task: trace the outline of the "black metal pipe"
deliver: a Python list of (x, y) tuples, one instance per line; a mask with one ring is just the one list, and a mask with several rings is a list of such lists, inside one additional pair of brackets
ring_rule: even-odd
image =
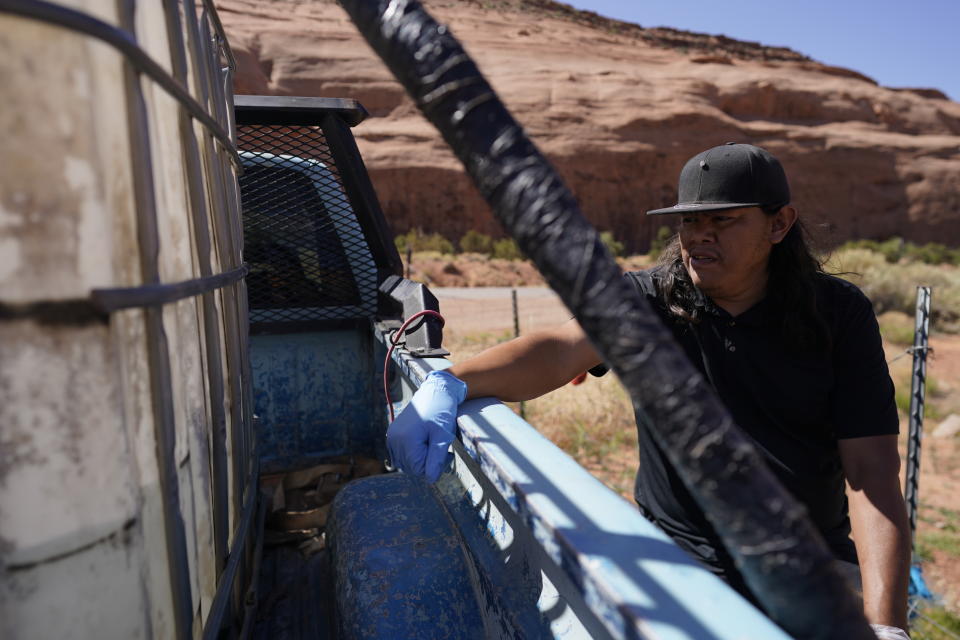
[[(235, 284), (243, 279), (249, 270), (245, 264), (226, 272), (174, 283), (148, 284), (134, 287), (112, 288), (99, 288), (91, 290), (90, 299), (75, 299), (56, 301), (42, 301), (23, 304), (12, 304), (0, 303), (0, 320), (27, 317), (38, 318), (40, 322), (49, 317), (50, 322), (69, 324), (106, 321), (110, 313), (123, 309), (138, 308), (168, 304), (186, 298), (205, 294)], [(57, 319), (55, 314), (66, 314), (65, 318)]]
[[(330, 112), (337, 116), (348, 126), (347, 131), (365, 120), (369, 114), (360, 103), (352, 99), (282, 96), (238, 95), (234, 97), (234, 107), (237, 123), (243, 125), (318, 126)], [(330, 136), (325, 125), (322, 125), (324, 136), (330, 142)], [(334, 146), (331, 141), (329, 145), (332, 155)]]
[(259, 500), (260, 505), (254, 530), (256, 534), (251, 572), (252, 577), (245, 594), (244, 602), (245, 606), (243, 621), (238, 636), (239, 640), (248, 640), (254, 629), (256, 622), (259, 599), (259, 593), (257, 587), (263, 552), (264, 530), (268, 501), (261, 493)]
[(231, 117), (227, 102), (227, 90), (226, 83), (229, 72), (229, 64), (225, 67), (221, 59), (222, 43), (216, 33), (216, 28), (211, 17), (211, 10), (205, 5), (201, 19), (202, 31), (206, 44), (207, 66), (210, 71), (210, 92), (211, 102), (209, 106), (213, 113), (215, 118), (225, 130), (230, 131)]
[[(91, 290), (91, 299), (97, 307), (107, 313), (123, 309), (162, 305), (200, 295), (233, 285), (244, 278), (249, 270), (246, 264), (225, 272), (173, 283), (146, 284), (135, 287), (113, 288), (99, 288)], [(206, 264), (209, 268), (209, 259)]]
[[(238, 338), (235, 324), (230, 320), (238, 308), (233, 289), (228, 287), (222, 291), (222, 307), (224, 314), (226, 365), (228, 373), (225, 386), (229, 396), (230, 429), (232, 480), (231, 501), (234, 513), (240, 513), (243, 497), (243, 470), (242, 439), (238, 424), (242, 418), (239, 403), (240, 392), (239, 363), (236, 354)], [(206, 173), (210, 177), (211, 195), (211, 218), (213, 234), (217, 241), (214, 247), (220, 266), (236, 264), (237, 256), (233, 245), (235, 241), (225, 209), (226, 197), (221, 163), (217, 156), (217, 149), (208, 136), (203, 159)], [(187, 42), (190, 50), (195, 88), (202, 103), (216, 112), (211, 86), (212, 76), (209, 66), (211, 59), (208, 44), (208, 35), (198, 19), (196, 6), (194, 0), (184, 0), (184, 12), (187, 29)]]
[[(249, 492), (256, 492), (255, 483), (243, 483), (252, 467), (249, 436), (250, 421), (246, 420), (245, 399), (248, 395), (245, 383), (243, 355), (244, 337), (241, 333), (241, 290), (231, 288), (224, 290), (227, 368), (229, 372), (232, 457), (234, 478), (240, 481), (234, 483), (234, 500), (237, 510)], [(242, 250), (242, 225), (236, 176), (222, 159), (217, 148), (212, 146), (211, 158), (215, 166), (214, 185), (220, 205), (218, 209), (220, 237), (226, 240), (222, 245), (226, 250), (226, 259), (229, 264), (239, 263)], [(223, 67), (221, 60), (221, 42), (211, 17), (213, 10), (205, 2), (201, 17), (201, 49), (207, 61), (206, 67), (209, 71), (207, 93), (209, 107), (219, 122), (229, 129), (231, 120), (226, 97), (229, 66)], [(243, 585), (238, 582), (233, 587), (232, 612), (245, 611)], [(252, 558), (248, 548), (240, 548), (239, 575), (246, 575)]]
[(249, 346), (250, 327), (249, 318), (249, 304), (245, 280), (237, 283), (236, 292), (239, 311), (238, 320), (239, 324), (241, 373), (242, 383), (242, 417), (246, 432), (247, 448), (249, 458), (247, 466), (251, 468), (257, 463), (258, 453), (256, 427), (253, 408), (253, 382)]
[(806, 515), (806, 510), (782, 487), (647, 304), (636, 295), (552, 167), (527, 138), (448, 28), (435, 22), (416, 0), (341, 0), (361, 32), (455, 152), (496, 215), (575, 316), (607, 364), (611, 366), (631, 395), (637, 416), (653, 433), (730, 551), (750, 587), (773, 620), (797, 638), (874, 640), (858, 603), (834, 565), (834, 559)]
[(212, 36), (216, 47), (215, 51), (218, 62), (223, 58), (227, 59), (225, 65), (218, 65), (221, 73), (220, 95), (223, 121), (221, 120), (224, 127), (230, 134), (232, 139), (236, 142), (235, 115), (233, 107), (233, 77), (236, 66), (228, 43), (216, 11), (212, 6), (210, 0), (203, 0), (207, 8), (206, 12), (213, 27)]
[[(226, 419), (224, 405), (224, 386), (221, 347), (220, 322), (212, 290), (202, 293), (201, 307), (206, 359), (206, 371), (209, 394), (210, 424), (210, 463), (215, 570), (218, 578), (224, 567), (228, 551), (229, 527), (229, 493), (226, 442)], [(193, 125), (185, 110), (181, 108), (179, 123), (190, 203), (191, 219), (199, 269), (202, 277), (209, 277), (212, 272), (210, 259), (211, 243), (203, 168), (197, 139)], [(186, 87), (188, 73), (186, 45), (184, 41), (179, 0), (164, 0), (167, 27), (174, 77)]]
[[(237, 417), (236, 441), (239, 445), (240, 455), (238, 462), (241, 477), (245, 477), (252, 464), (252, 395), (248, 381), (250, 369), (246, 341), (249, 334), (245, 287), (239, 284), (231, 293), (233, 312), (227, 332), (234, 336), (234, 364), (231, 368), (239, 394), (232, 400), (231, 409)], [(229, 65), (223, 68), (220, 62), (221, 35), (216, 34), (215, 13), (208, 6), (203, 13), (205, 27), (213, 24), (213, 32), (204, 31), (205, 39), (209, 44), (208, 55), (212, 65), (216, 65), (219, 73), (211, 74), (210, 94), (213, 108), (219, 121), (232, 130), (232, 111), (229, 98), (232, 94)], [(230, 235), (228, 246), (229, 261), (239, 263), (242, 259), (243, 235), (239, 185), (228, 164), (220, 161), (220, 187), (227, 213), (225, 223)]]
[(183, 0), (183, 8), (187, 39), (187, 45), (191, 67), (193, 87), (193, 92), (197, 97), (199, 104), (208, 105), (207, 88), (209, 70), (202, 55), (201, 39), (197, 14), (197, 10), (194, 0)]
[[(241, 297), (246, 291), (239, 285), (223, 291), (224, 320), (226, 335), (226, 358), (230, 396), (231, 431), (234, 509), (238, 512), (245, 495), (256, 491), (255, 486), (242, 483), (248, 471), (254, 467), (251, 437), (252, 411), (248, 406), (253, 397), (249, 390), (249, 367), (245, 346), (246, 306)], [(221, 260), (229, 264), (237, 264), (242, 258), (242, 227), (237, 177), (221, 159), (215, 146), (208, 149), (208, 167), (213, 170), (213, 191), (215, 195), (214, 219), (217, 225)], [(202, 75), (201, 90), (205, 101), (218, 120), (231, 128), (231, 110), (227, 104), (229, 68), (222, 68), (220, 57), (221, 42), (216, 33), (216, 24), (211, 31), (211, 8), (205, 4), (200, 21), (195, 30), (196, 40), (206, 74)], [(233, 611), (244, 610), (242, 585), (235, 584), (231, 606)], [(246, 574), (250, 557), (246, 550), (240, 549), (243, 556), (238, 560), (240, 574)]]
[(398, 251), (391, 239), (393, 235), (387, 226), (377, 197), (349, 126), (344, 113), (326, 113), (321, 120), (322, 131), (345, 191), (352, 206), (364, 209), (368, 215), (357, 215), (356, 217), (375, 256), (386, 263), (386, 268), (381, 268), (378, 281), (389, 275), (403, 275), (403, 265)]
[[(181, 513), (176, 445), (176, 433), (169, 347), (163, 324), (163, 308), (159, 304), (144, 308), (145, 333), (158, 471), (161, 494), (175, 636), (182, 640), (190, 639), (193, 619), (193, 604), (184, 520)], [(138, 70), (133, 64), (124, 64), (123, 69), (127, 107), (133, 183), (141, 273), (145, 285), (159, 285), (159, 239), (148, 115)], [(118, 15), (124, 28), (134, 35), (135, 13), (135, 0), (117, 0)]]
[[(229, 405), (231, 420), (231, 442), (233, 450), (232, 462), (234, 481), (234, 506), (238, 512), (243, 499), (244, 489), (243, 481), (245, 468), (249, 467), (242, 408), (243, 388), (243, 380), (241, 376), (243, 365), (240, 355), (242, 349), (240, 331), (238, 291), (233, 286), (222, 289), (223, 299), (226, 357), (226, 364), (228, 373)], [(215, 219), (218, 236), (224, 240), (223, 244), (227, 249), (226, 261), (230, 263), (237, 259), (239, 253), (233, 245), (234, 237), (231, 227), (229, 211), (225, 210), (229, 203), (226, 196), (224, 181), (222, 173), (214, 176), (214, 191), (221, 206), (215, 206)], [(214, 172), (218, 169), (215, 157)]]
[(27, 303), (10, 303), (0, 302), (0, 322), (30, 319), (40, 324), (58, 326), (84, 326), (92, 324), (107, 324), (110, 316), (89, 299), (66, 299), (60, 300), (35, 301)]
[(223, 45), (229, 69), (234, 72), (237, 68), (236, 61), (218, 14), (214, 5), (213, 0), (202, 0), (205, 8), (210, 17), (214, 27), (215, 33)]
[(231, 155), (238, 169), (241, 164), (232, 139), (224, 128), (211, 117), (189, 93), (184, 86), (176, 81), (139, 46), (130, 29), (120, 29), (80, 11), (40, 0), (0, 0), (0, 11), (56, 25), (94, 37), (110, 45), (123, 54), (125, 60), (139, 72), (149, 77), (189, 111), (191, 115), (204, 125), (208, 130)]
[[(238, 515), (238, 524), (237, 531), (230, 548), (229, 559), (219, 581), (216, 593), (203, 628), (202, 639), (207, 640), (215, 640), (219, 638), (223, 625), (228, 618), (231, 607), (231, 597), (234, 591), (237, 577), (243, 573), (239, 571), (243, 554), (243, 550), (246, 545), (258, 502), (259, 491), (250, 491)], [(256, 474), (251, 474), (246, 483), (252, 487), (256, 486)]]

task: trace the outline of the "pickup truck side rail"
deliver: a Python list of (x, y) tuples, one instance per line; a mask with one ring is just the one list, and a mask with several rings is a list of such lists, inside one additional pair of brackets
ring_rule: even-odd
[[(659, 529), (506, 406), (490, 397), (464, 402), (458, 417), (459, 435), (454, 447), (454, 471), (441, 477), (437, 484), (477, 564), (493, 575), (480, 580), (485, 597), (495, 601), (506, 584), (532, 583), (533, 595), (520, 601), (537, 601), (542, 614), (552, 619), (549, 636), (568, 638), (656, 638), (660, 640), (740, 640), (745, 639), (786, 640), (787, 636), (757, 609), (686, 555)], [(440, 357), (418, 357), (404, 348), (394, 351), (392, 364), (399, 370), (401, 396), (394, 400), (398, 414), (429, 371), (449, 368), (451, 361)], [(492, 606), (501, 620), (518, 616), (516, 602), (501, 594), (502, 601)], [(387, 345), (393, 325), (379, 324), (378, 339)], [(497, 558), (484, 562), (483, 548)], [(508, 569), (508, 565), (530, 567), (526, 571)], [(524, 630), (523, 620), (512, 620)]]

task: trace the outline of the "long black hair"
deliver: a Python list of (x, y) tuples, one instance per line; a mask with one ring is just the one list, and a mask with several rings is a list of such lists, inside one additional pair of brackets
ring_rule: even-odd
[[(826, 323), (817, 309), (816, 279), (825, 275), (822, 263), (811, 250), (808, 232), (798, 219), (780, 243), (773, 246), (768, 265), (767, 299), (779, 320), (782, 337), (787, 345), (805, 349), (824, 350), (830, 348), (830, 335)], [(682, 262), (679, 235), (675, 235), (664, 249), (658, 260), (658, 295), (670, 315), (679, 321), (696, 324), (702, 319), (704, 301), (703, 294), (697, 290)], [(779, 209), (763, 210), (768, 215), (775, 215)]]

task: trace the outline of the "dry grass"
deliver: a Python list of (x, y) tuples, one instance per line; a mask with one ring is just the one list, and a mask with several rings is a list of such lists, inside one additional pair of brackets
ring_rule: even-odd
[(903, 259), (896, 263), (888, 263), (881, 253), (861, 248), (849, 248), (835, 252), (826, 265), (827, 270), (837, 273), (860, 287), (873, 303), (876, 313), (881, 314), (890, 311), (898, 311), (913, 316), (916, 302), (916, 286), (921, 285), (933, 287), (931, 299), (931, 321), (934, 329), (952, 333), (960, 332), (960, 268), (953, 265), (932, 265)]
[[(632, 409), (628, 398), (619, 382), (612, 373), (599, 378), (588, 376), (583, 384), (575, 386), (569, 384), (544, 396), (524, 403), (526, 419), (545, 436), (571, 456), (609, 487), (632, 502), (633, 479), (638, 463), (637, 435)], [(513, 338), (512, 330), (497, 330), (486, 332), (459, 333), (454, 330), (445, 330), (444, 346), (452, 352), (451, 360), (460, 362), (494, 345)], [(508, 403), (519, 414), (520, 403)]]
[[(602, 482), (632, 504), (633, 480), (638, 464), (636, 427), (628, 398), (613, 374), (598, 378), (588, 376), (586, 382), (577, 386), (568, 385), (542, 397), (526, 403), (526, 420)], [(924, 442), (921, 484), (921, 511), (918, 526), (918, 545), (928, 583), (942, 601), (927, 612), (940, 623), (954, 624), (957, 619), (953, 611), (960, 611), (960, 554), (957, 533), (960, 528), (956, 496), (960, 483), (960, 439), (931, 439)], [(459, 362), (512, 337), (512, 329), (458, 333), (453, 329), (446, 330), (445, 344), (453, 353), (452, 360)], [(951, 393), (952, 371), (944, 371), (944, 383), (935, 383), (927, 397), (928, 434), (932, 430), (938, 417), (960, 411), (960, 394)], [(891, 370), (899, 395), (909, 393), (911, 360), (908, 356), (892, 364)], [(937, 347), (944, 350), (943, 357), (949, 358), (960, 349), (960, 338), (950, 336), (936, 339)], [(901, 455), (906, 452), (907, 430), (905, 419), (901, 424)], [(917, 629), (919, 638), (941, 637), (922, 625)], [(888, 343), (888, 359), (902, 352), (903, 347)], [(938, 362), (932, 361), (930, 371), (939, 373)], [(519, 403), (510, 403), (513, 409), (519, 413)]]
[[(632, 503), (632, 485), (638, 462), (636, 428), (628, 399), (613, 374), (600, 378), (588, 377), (585, 383), (576, 387), (569, 385), (526, 404), (526, 419), (604, 483)], [(943, 309), (931, 340), (935, 350), (929, 361), (926, 418), (926, 433), (931, 434), (938, 420), (960, 410), (960, 336), (950, 335), (953, 295), (947, 291), (960, 276), (960, 268), (887, 264), (864, 250), (841, 251), (842, 269), (859, 271), (875, 278), (872, 285), (852, 277), (879, 303), (881, 331), (884, 335), (888, 361), (896, 358), (912, 340), (912, 308), (917, 266), (942, 278), (933, 295), (933, 306)], [(922, 510), (917, 532), (921, 553), (929, 558), (923, 565), (929, 586), (942, 598), (943, 608), (933, 607), (931, 614), (941, 615), (940, 623), (956, 620), (950, 612), (960, 612), (960, 555), (957, 550), (957, 497), (960, 493), (960, 438), (927, 438), (924, 443), (920, 493)], [(509, 300), (479, 299), (475, 301), (453, 300), (441, 302), (448, 319), (444, 343), (453, 353), (452, 360), (459, 362), (513, 336)], [(521, 300), (521, 331), (527, 332), (565, 320), (570, 315), (556, 300)], [(910, 388), (911, 357), (905, 356), (891, 363), (890, 370), (903, 411)], [(907, 436), (906, 415), (901, 414), (901, 455), (905, 455)], [(917, 637), (938, 637), (920, 632)]]
[(599, 378), (590, 376), (579, 386), (568, 385), (542, 397), (526, 403), (526, 418), (547, 437), (575, 459), (609, 487), (626, 498), (632, 500), (633, 480), (638, 464), (637, 434), (632, 408), (628, 397), (613, 373)]
[[(532, 262), (522, 259), (512, 260), (488, 257), (479, 253), (444, 254), (438, 251), (418, 251), (413, 253), (409, 270), (411, 279), (426, 284), (431, 287), (475, 287), (498, 286), (520, 287), (525, 286), (545, 286), (544, 280)], [(648, 268), (655, 262), (655, 257), (642, 254), (617, 258), (618, 264), (626, 271)], [(401, 251), (404, 261), (406, 260), (405, 253)]]

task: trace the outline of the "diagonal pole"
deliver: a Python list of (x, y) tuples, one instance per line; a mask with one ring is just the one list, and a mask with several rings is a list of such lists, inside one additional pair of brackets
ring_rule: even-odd
[(809, 639), (875, 640), (859, 604), (834, 565), (834, 559), (799, 503), (779, 483), (698, 372), (691, 365), (649, 306), (635, 294), (563, 182), (508, 112), (467, 53), (444, 25), (437, 24), (416, 0), (340, 0), (354, 23), (451, 147), (498, 218), (578, 320), (590, 340), (630, 393), (639, 423), (650, 429), (728, 548), (751, 589), (773, 620), (795, 637)]

